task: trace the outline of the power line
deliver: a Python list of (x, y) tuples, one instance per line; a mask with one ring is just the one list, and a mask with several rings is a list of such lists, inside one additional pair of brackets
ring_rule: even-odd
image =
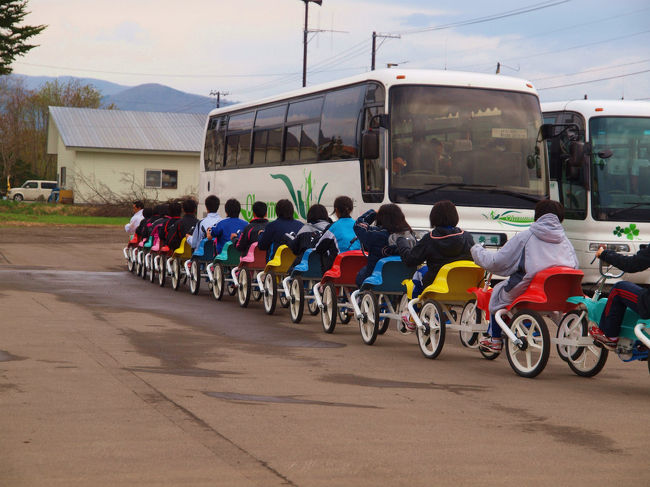
[(614, 76), (602, 78), (586, 81), (566, 84), (547, 87), (541, 88), (537, 88), (537, 91), (541, 91), (553, 89), (580, 85), (593, 83), (603, 81), (614, 79), (622, 78), (636, 75), (650, 72), (650, 69), (646, 70)]
[(395, 32), (395, 34), (406, 35), (442, 30), (470, 25), (498, 20), (505, 18), (523, 14), (559, 5), (570, 2), (572, 0), (558, 0), (560, 1), (543, 2), (512, 10), (477, 18), (442, 25), (438, 26), (419, 29), (401, 31)]
[(608, 66), (607, 67), (595, 68), (582, 71), (574, 73), (564, 74), (555, 76), (551, 76), (540, 78), (533, 78), (532, 81), (537, 82), (545, 80), (561, 78), (574, 76), (582, 74), (594, 72), (607, 70), (621, 67), (644, 63), (650, 61), (650, 59), (645, 59), (639, 61)]

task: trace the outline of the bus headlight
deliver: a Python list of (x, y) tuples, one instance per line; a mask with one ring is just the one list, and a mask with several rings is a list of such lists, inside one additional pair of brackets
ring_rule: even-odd
[(596, 252), (601, 246), (607, 250), (612, 250), (618, 252), (629, 252), (631, 247), (627, 244), (623, 244), (619, 243), (618, 244), (606, 243), (595, 243), (591, 242), (593, 243), (589, 243), (589, 252)]

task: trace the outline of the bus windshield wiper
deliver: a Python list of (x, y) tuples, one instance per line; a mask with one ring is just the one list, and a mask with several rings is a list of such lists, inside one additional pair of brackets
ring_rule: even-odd
[(497, 188), (493, 185), (483, 185), (463, 183), (444, 183), (442, 184), (438, 184), (434, 187), (421, 190), (407, 195), (407, 198), (410, 199), (447, 187), (452, 186), (463, 189), (468, 188)]
[(632, 206), (625, 208), (621, 208), (614, 210), (608, 212), (606, 216), (611, 217), (626, 211), (634, 209), (644, 205), (650, 205), (650, 201), (632, 201), (630, 202), (623, 202), (622, 204), (628, 205), (632, 205)]
[(496, 188), (486, 191), (490, 193), (502, 194), (516, 197), (525, 200), (537, 203), (544, 197), (542, 196), (538, 196), (525, 193), (508, 190)]

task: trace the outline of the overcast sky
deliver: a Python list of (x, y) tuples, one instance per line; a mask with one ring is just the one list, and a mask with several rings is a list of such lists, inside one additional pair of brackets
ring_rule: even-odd
[[(650, 99), (650, 2), (646, 0), (503, 0), (488, 2), (481, 0), (323, 0), (322, 6), (309, 3), (309, 28), (333, 32), (311, 33), (308, 52), (308, 86), (370, 70), (372, 33), (401, 34), (401, 38), (378, 38), (377, 68), (393, 62), (404, 68), (431, 68), (494, 73), (498, 61), (502, 64), (501, 73), (531, 80), (539, 91), (542, 101), (582, 98), (586, 94), (591, 98)], [(247, 101), (299, 88), (302, 80), (302, 39), (305, 6), (301, 0), (29, 0), (26, 24), (48, 24), (48, 28), (35, 39), (39, 46), (13, 64), (15, 74), (90, 77), (130, 86), (146, 83), (160, 83), (180, 90), (206, 96), (217, 90), (230, 92), (229, 100)], [(532, 11), (515, 15), (520, 10)]]

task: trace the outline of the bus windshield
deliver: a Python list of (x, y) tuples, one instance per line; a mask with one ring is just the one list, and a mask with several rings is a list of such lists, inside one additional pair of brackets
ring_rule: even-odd
[(547, 195), (546, 147), (538, 139), (538, 131), (542, 121), (538, 100), (534, 95), (507, 91), (458, 87), (405, 85), (393, 87), (390, 91), (389, 109), (391, 118), (390, 145), (392, 167), (389, 194), (391, 200), (400, 203), (431, 204), (450, 198), (456, 205), (513, 208), (533, 208), (536, 201)]
[[(589, 130), (593, 149), (592, 164), (592, 216), (598, 220), (625, 221), (650, 221), (650, 138), (650, 117), (598, 117), (589, 119)], [(597, 153), (606, 149), (612, 150), (612, 156), (606, 159), (600, 158)]]

